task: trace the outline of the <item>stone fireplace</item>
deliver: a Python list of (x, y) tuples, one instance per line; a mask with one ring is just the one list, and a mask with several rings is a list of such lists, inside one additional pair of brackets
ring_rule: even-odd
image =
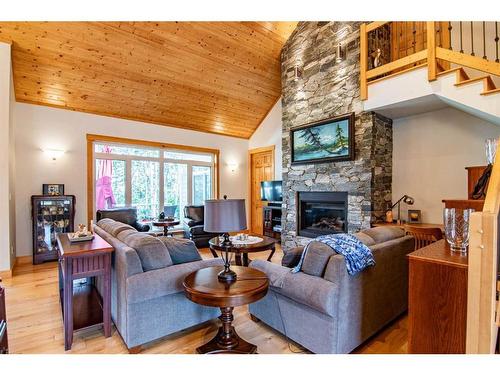
[(347, 215), (348, 206), (347, 204), (348, 192), (297, 192), (297, 212), (298, 216), (297, 223), (297, 234), (300, 236), (313, 238), (322, 235), (336, 233), (346, 233), (348, 228)]
[[(383, 216), (391, 200), (392, 178), (392, 121), (377, 114), (363, 111), (363, 105), (359, 97), (359, 22), (300, 22), (282, 49), (281, 67), (283, 122), (282, 142), (283, 148), (283, 203), (282, 244), (285, 251), (292, 247), (305, 244), (324, 231), (346, 231), (351, 233), (370, 227), (371, 222)], [(308, 123), (352, 112), (355, 112), (355, 160), (349, 161), (291, 165), (290, 130)], [(342, 193), (345, 199), (339, 204), (337, 198), (330, 200), (335, 203), (301, 203), (297, 200), (306, 197), (308, 193), (322, 193)], [(343, 49), (341, 61), (337, 61), (335, 54), (339, 43)], [(296, 66), (301, 71), (298, 77), (294, 74)], [(342, 215), (340, 207), (346, 208)]]

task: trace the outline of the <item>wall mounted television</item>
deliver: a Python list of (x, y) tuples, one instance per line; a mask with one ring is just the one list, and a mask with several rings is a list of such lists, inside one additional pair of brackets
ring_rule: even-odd
[(261, 200), (271, 202), (280, 202), (283, 200), (282, 193), (282, 181), (262, 181), (261, 184)]

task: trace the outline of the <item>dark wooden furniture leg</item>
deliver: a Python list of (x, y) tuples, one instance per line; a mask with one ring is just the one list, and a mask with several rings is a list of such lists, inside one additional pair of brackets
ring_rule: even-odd
[(63, 310), (64, 330), (65, 346), (65, 350), (70, 350), (72, 345), (73, 339), (73, 280), (71, 276), (72, 274), (72, 261), (65, 261), (64, 264), (65, 269), (65, 273), (63, 295)]
[(233, 307), (221, 307), (221, 316), (218, 318), (221, 320), (222, 324), (214, 338), (207, 343), (197, 348), (197, 352), (201, 354), (222, 354), (226, 353), (245, 354), (254, 354), (257, 348), (256, 346), (240, 338), (232, 325), (233, 319)]
[(214, 249), (210, 248), (209, 247), (211, 254), (212, 252), (212, 254), (214, 258), (218, 258), (218, 254), (217, 253)]
[(164, 228), (164, 236), (167, 237), (168, 235), (168, 226), (165, 225), (163, 228)]
[(136, 346), (128, 349), (129, 354), (139, 354), (142, 350), (142, 346), (140, 345), (138, 346)]
[(105, 272), (104, 276), (103, 295), (103, 319), (104, 333), (105, 337), (111, 337), (111, 254), (106, 254), (104, 261)]
[(243, 253), (243, 266), (248, 267), (249, 265), (249, 260), (248, 253)]
[(237, 252), (235, 254), (235, 261), (237, 266), (242, 266), (242, 258), (241, 253)]
[(273, 246), (273, 249), (272, 247), (271, 252), (268, 258), (267, 257), (267, 261), (271, 261), (273, 256), (275, 252), (275, 246)]
[(261, 321), (260, 319), (251, 314), (248, 315), (250, 315), (250, 319), (255, 322), (257, 323)]

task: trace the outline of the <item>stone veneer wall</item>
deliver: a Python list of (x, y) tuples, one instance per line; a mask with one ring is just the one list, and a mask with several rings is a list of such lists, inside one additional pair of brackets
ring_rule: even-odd
[[(291, 247), (307, 243), (310, 239), (296, 236), (296, 192), (301, 191), (345, 191), (349, 192), (348, 207), (349, 233), (370, 227), (370, 223), (378, 216), (382, 216), (391, 200), (392, 166), (392, 121), (374, 113), (363, 112), (362, 103), (359, 98), (359, 22), (300, 22), (282, 50), (282, 56), (283, 156), (283, 202), (282, 243), (285, 251)], [(355, 111), (355, 160), (346, 162), (291, 165), (290, 130), (296, 126)], [(341, 63), (335, 63), (336, 44), (344, 41), (347, 45), (347, 56)], [(303, 73), (299, 79), (294, 80), (294, 68), (297, 64)], [(352, 32), (343, 32), (348, 24), (352, 28)]]

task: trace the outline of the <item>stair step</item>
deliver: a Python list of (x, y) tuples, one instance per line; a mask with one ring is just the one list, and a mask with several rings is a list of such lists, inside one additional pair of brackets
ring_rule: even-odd
[(476, 78), (471, 78), (464, 80), (458, 81), (460, 82), (455, 83), (455, 86), (460, 86), (484, 80), (490, 78), (488, 75), (483, 75), (485, 76), (474, 77)]
[(500, 93), (500, 88), (495, 88), (497, 89), (488, 90), (481, 92), (481, 95), (489, 95), (497, 93)]
[(459, 82), (464, 81), (469, 79), (468, 75), (462, 67), (456, 67), (437, 73), (436, 76), (443, 76), (451, 73), (455, 73), (456, 75), (457, 82)]
[(489, 91), (497, 89), (496, 88), (496, 86), (494, 82), (491, 77), (492, 76), (488, 76), (485, 82), (485, 91)]

